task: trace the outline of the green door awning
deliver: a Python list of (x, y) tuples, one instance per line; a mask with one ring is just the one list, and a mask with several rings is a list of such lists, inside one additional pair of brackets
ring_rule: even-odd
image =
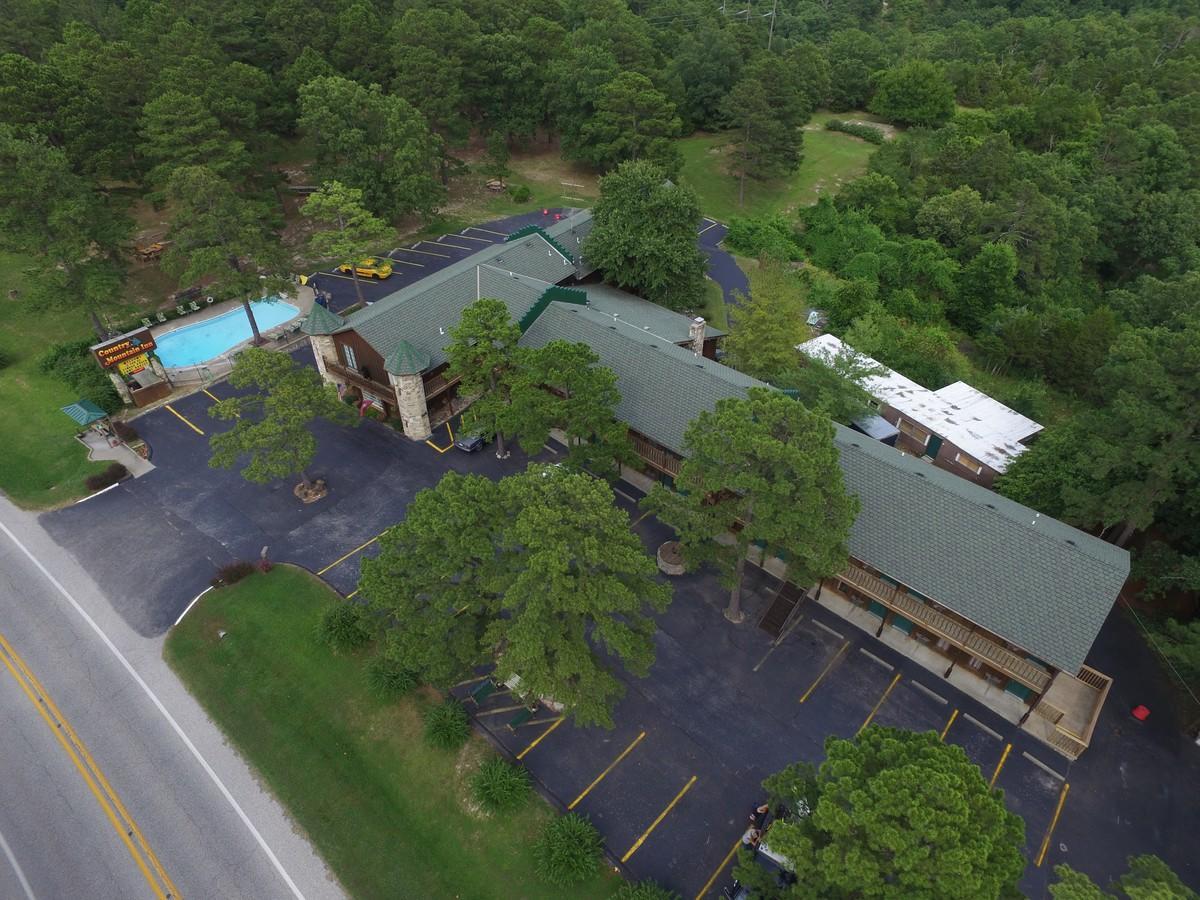
[(78, 424), (86, 426), (96, 421), (108, 417), (107, 413), (89, 400), (83, 399), (60, 409), (63, 412)]

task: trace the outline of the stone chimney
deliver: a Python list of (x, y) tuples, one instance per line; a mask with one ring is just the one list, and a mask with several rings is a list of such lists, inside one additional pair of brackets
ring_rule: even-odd
[(698, 316), (693, 319), (689, 328), (689, 336), (691, 347), (695, 355), (703, 355), (706, 326), (706, 322), (704, 318)]

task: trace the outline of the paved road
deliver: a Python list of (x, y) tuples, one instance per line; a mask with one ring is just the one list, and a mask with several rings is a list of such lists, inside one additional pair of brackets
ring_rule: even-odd
[(708, 259), (708, 274), (722, 289), (727, 306), (739, 306), (739, 297), (749, 297), (749, 284), (747, 276), (737, 265), (732, 255), (718, 245), (724, 238), (728, 230), (726, 226), (705, 217), (698, 230), (698, 240), (700, 249)]
[[(191, 898), (332, 898), (344, 896), (306, 841), (297, 834), (277, 803), (260, 789), (243, 763), (225, 746), (219, 733), (161, 661), (161, 640), (139, 638), (109, 606), (87, 575), (45, 535), (35, 519), (0, 499), (0, 741), (0, 898), (17, 900), (77, 897), (122, 900), (171, 896)], [(62, 592), (18, 544), (17, 540), (60, 582)], [(87, 613), (111, 645), (84, 618)]]

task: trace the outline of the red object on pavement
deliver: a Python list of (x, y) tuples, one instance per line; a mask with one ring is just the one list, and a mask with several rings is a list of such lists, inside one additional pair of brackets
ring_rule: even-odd
[(543, 215), (547, 215), (549, 214), (549, 210), (547, 208), (543, 208), (542, 213)]
[(1150, 716), (1150, 709), (1144, 705), (1140, 704), (1132, 708), (1131, 713), (1133, 717), (1140, 721), (1144, 721)]
[(556, 213), (553, 218), (557, 221), (562, 219), (562, 214)]

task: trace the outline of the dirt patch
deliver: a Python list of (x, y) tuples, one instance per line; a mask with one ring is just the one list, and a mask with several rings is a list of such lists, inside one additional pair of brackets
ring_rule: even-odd
[(473, 736), (459, 752), (455, 765), (454, 776), (455, 783), (454, 788), (456, 797), (462, 809), (473, 818), (484, 820), (490, 818), (492, 814), (476, 801), (471, 791), (470, 780), (490, 751), (488, 745), (480, 738)]

